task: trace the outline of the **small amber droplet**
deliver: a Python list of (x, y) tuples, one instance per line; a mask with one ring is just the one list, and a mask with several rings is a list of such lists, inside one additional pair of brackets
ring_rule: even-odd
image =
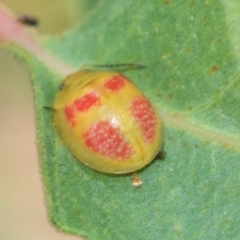
[(141, 186), (143, 182), (141, 178), (135, 173), (133, 175), (133, 179), (132, 183), (134, 187), (140, 187)]

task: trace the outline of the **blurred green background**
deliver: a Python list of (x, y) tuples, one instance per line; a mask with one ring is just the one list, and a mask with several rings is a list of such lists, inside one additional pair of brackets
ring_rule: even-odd
[[(43, 186), (39, 164), (36, 142), (37, 143), (34, 113), (34, 105), (29, 72), (23, 65), (8, 53), (0, 48), (0, 128), (1, 132), (0, 137), (0, 240), (41, 240), (45, 239), (58, 240), (69, 240), (82, 239), (76, 236), (66, 235), (57, 231), (49, 222), (47, 215), (47, 210), (45, 204)], [(70, 0), (44, 0), (40, 1), (34, 0), (1, 0), (0, 3), (5, 5), (14, 12), (17, 16), (25, 13), (38, 18), (40, 22), (38, 29), (42, 36), (48, 36), (60, 34), (66, 29), (82, 19), (89, 9), (98, 2), (95, 0), (88, 1)]]

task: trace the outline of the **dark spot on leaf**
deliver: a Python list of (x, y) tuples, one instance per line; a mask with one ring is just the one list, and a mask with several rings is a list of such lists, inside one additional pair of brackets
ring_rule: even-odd
[(206, 140), (208, 141), (205, 141), (205, 144), (208, 145), (210, 144), (210, 141)]
[(176, 84), (171, 85), (174, 87), (172, 88), (178, 88), (178, 85)]
[(214, 66), (211, 67), (211, 72), (214, 73), (218, 71), (218, 67), (214, 65)]
[(190, 174), (191, 177), (195, 177), (197, 175), (195, 171), (191, 171)]
[(170, 94), (167, 96), (168, 100), (172, 100), (172, 95)]
[(169, 4), (170, 2), (170, 0), (164, 0), (164, 4)]
[(217, 103), (214, 103), (213, 106), (213, 108), (216, 108), (217, 107)]
[(178, 66), (178, 62), (173, 62), (173, 66), (175, 67)]
[(184, 143), (183, 146), (184, 148), (188, 148), (190, 146), (186, 143)]
[(163, 221), (159, 222), (158, 226), (159, 224), (159, 227), (161, 227), (163, 226), (163, 222), (161, 222)]
[(208, 20), (208, 15), (204, 15), (203, 18), (203, 20)]
[(227, 148), (228, 146), (225, 142), (224, 144), (223, 142), (222, 147)]
[(171, 136), (169, 136), (168, 139), (170, 141), (174, 138)]
[(194, 6), (195, 5), (195, 1), (191, 1), (190, 4), (190, 6)]
[(174, 202), (179, 202), (180, 198), (177, 196), (176, 195), (173, 199)]
[(229, 225), (231, 222), (228, 218), (225, 222), (226, 225)]

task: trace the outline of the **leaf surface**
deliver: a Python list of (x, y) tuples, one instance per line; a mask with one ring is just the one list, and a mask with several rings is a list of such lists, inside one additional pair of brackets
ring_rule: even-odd
[(237, 1), (177, 1), (137, 1), (129, 0), (115, 1), (105, 0), (100, 2), (82, 24), (59, 37), (45, 39), (42, 43), (46, 51), (72, 69), (78, 69), (87, 64), (141, 63), (146, 65), (147, 69), (124, 72), (153, 102), (165, 120), (165, 141), (164, 148), (168, 154), (164, 161), (155, 161), (138, 173), (144, 184), (139, 188), (131, 187), (131, 175), (115, 176), (107, 175), (93, 171), (76, 160), (60, 141), (52, 123), (52, 113), (42, 106), (52, 106), (59, 85), (63, 79), (53, 68), (27, 52), (19, 50), (22, 58), (30, 64), (33, 77), (33, 85), (36, 102), (39, 149), (47, 203), (51, 220), (61, 229), (68, 232), (86, 236), (91, 240), (134, 239), (139, 240), (154, 239), (239, 239), (240, 211), (238, 205), (240, 194), (239, 188), (240, 156), (240, 113), (238, 109), (240, 100), (239, 51), (237, 44), (240, 38), (240, 31), (236, 31), (240, 5)]

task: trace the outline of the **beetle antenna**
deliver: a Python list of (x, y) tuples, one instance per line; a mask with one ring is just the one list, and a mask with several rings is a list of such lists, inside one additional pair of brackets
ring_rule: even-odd
[(87, 70), (90, 70), (96, 68), (103, 68), (107, 69), (112, 68), (138, 68), (136, 69), (146, 68), (146, 65), (141, 64), (129, 63), (124, 63), (122, 64), (111, 64), (95, 65), (85, 65), (83, 68)]
[(53, 112), (57, 110), (56, 109), (52, 107), (48, 106), (44, 106), (42, 107), (48, 110), (53, 111)]

